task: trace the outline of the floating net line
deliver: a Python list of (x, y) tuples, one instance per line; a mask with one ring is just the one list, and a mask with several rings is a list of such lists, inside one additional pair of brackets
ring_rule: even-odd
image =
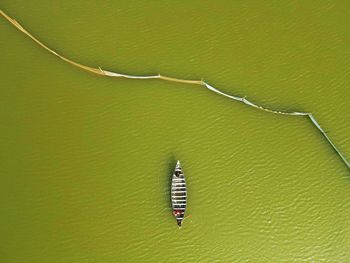
[(14, 26), (26, 35), (43, 48), (68, 63), (74, 66), (84, 70), (98, 75), (112, 77), (117, 77), (131, 79), (158, 79), (167, 81), (187, 84), (198, 85), (206, 88), (211, 91), (228, 98), (237, 101), (244, 103), (244, 104), (266, 112), (283, 115), (300, 116), (306, 116), (319, 131), (332, 147), (345, 164), (349, 170), (350, 168), (350, 163), (338, 148), (332, 141), (324, 130), (316, 120), (312, 113), (308, 112), (288, 111), (282, 111), (270, 109), (256, 104), (252, 102), (245, 97), (241, 97), (227, 94), (212, 86), (207, 83), (203, 80), (190, 80), (171, 77), (158, 74), (145, 76), (130, 75), (103, 70), (101, 67), (95, 68), (84, 65), (69, 59), (63, 56), (50, 48), (36, 38), (31, 34), (24, 28), (14, 19), (10, 17), (0, 9), (0, 14)]

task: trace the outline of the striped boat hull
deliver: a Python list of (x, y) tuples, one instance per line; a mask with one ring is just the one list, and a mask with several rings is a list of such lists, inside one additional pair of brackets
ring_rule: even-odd
[(185, 177), (183, 172), (179, 161), (178, 160), (172, 177), (171, 190), (171, 198), (173, 213), (177, 221), (178, 226), (181, 226), (182, 222), (183, 221), (187, 203), (187, 193)]

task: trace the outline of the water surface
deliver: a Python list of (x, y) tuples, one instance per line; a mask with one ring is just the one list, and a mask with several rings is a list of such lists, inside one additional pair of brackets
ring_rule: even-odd
[[(103, 78), (83, 72), (61, 61), (36, 45), (4, 20), (0, 19), (1, 78), (0, 95), (1, 108), (0, 193), (0, 262), (214, 262), (347, 262), (350, 257), (350, 178), (345, 165), (307, 118), (269, 114), (219, 96), (201, 87), (154, 80), (145, 81)], [(349, 4), (344, 1), (323, 2), (315, 5), (313, 1), (283, 3), (279, 2), (243, 1), (228, 3), (224, 1), (193, 1), (184, 3), (116, 1), (101, 3), (81, 1), (13, 1), (3, 0), (0, 7), (50, 47), (81, 63), (127, 74), (163, 74), (182, 78), (203, 79), (229, 93), (247, 97), (257, 103), (271, 108), (312, 112), (346, 156), (350, 156), (349, 123), (350, 49)], [(171, 213), (169, 199), (170, 173), (177, 159), (181, 160), (186, 176), (189, 195), (187, 217), (180, 231)]]

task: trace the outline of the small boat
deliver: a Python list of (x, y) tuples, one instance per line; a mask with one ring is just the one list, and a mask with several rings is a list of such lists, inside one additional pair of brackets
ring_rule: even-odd
[(180, 161), (177, 161), (177, 163), (172, 177), (171, 190), (171, 198), (173, 213), (177, 221), (178, 226), (181, 227), (182, 221), (183, 221), (186, 208), (187, 196), (185, 177), (181, 167), (180, 165)]

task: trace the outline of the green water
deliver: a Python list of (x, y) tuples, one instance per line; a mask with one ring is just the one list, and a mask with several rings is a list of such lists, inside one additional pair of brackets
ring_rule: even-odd
[[(269, 114), (227, 99), (198, 86), (175, 84), (157, 80), (131, 80), (104, 78), (89, 74), (67, 64), (42, 49), (1, 18), (0, 47), (1, 52), (0, 81), (0, 262), (319, 262), (350, 262), (350, 185), (349, 170), (307, 118)], [(312, 112), (345, 156), (350, 157), (350, 109), (348, 105), (350, 92), (350, 29), (349, 2), (345, 1), (271, 1), (267, 3), (260, 1), (196, 1), (175, 3), (162, 1), (94, 1), (26, 1), (2, 0), (0, 7), (50, 47), (81, 63), (128, 74), (163, 74), (181, 78), (202, 79), (231, 94), (246, 96), (257, 103), (271, 108)], [(188, 184), (188, 215), (180, 231), (171, 215), (169, 189), (171, 171), (177, 159), (181, 160)]]

